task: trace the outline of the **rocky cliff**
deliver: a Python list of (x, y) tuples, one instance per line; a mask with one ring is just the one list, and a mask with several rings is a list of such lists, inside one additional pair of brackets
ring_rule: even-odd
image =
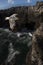
[(31, 42), (32, 38), (28, 35), (30, 34), (23, 34), (19, 36), (21, 37), (18, 37), (16, 33), (14, 33), (7, 29), (0, 28), (0, 65), (15, 65), (13, 64), (18, 65), (22, 65), (26, 64), (25, 60), (26, 62), (26, 55), (29, 50), (29, 49), (31, 46)]
[(40, 24), (41, 21), (42, 23), (43, 19), (43, 2), (37, 2), (36, 5), (32, 6), (27, 6), (17, 7), (13, 7), (8, 9), (2, 10), (0, 10), (0, 27), (7, 28), (9, 28), (9, 22), (7, 21), (5, 21), (5, 17), (9, 16), (15, 13), (17, 13), (19, 18), (19, 19), (20, 20), (16, 21), (16, 26), (18, 31), (21, 31), (23, 28), (29, 30), (33, 30), (37, 28)]

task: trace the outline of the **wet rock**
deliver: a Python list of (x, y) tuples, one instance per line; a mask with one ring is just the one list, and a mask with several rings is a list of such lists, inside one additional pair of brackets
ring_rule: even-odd
[(31, 45), (31, 44), (28, 43), (31, 41), (31, 36), (30, 38), (29, 34), (25, 33), (27, 34), (23, 34), (22, 32), (22, 34), (19, 38), (16, 33), (11, 32), (10, 30), (1, 28), (0, 31), (0, 64), (3, 64), (7, 65), (5, 64), (9, 65), (7, 64), (12, 65), (13, 64), (14, 65), (14, 64), (18, 65), (19, 64), (20, 65), (25, 64), (26, 55), (29, 50), (29, 49)]

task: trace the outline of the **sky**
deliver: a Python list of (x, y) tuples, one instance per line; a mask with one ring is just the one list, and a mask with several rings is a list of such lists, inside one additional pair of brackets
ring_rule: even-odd
[[(38, 0), (0, 0), (0, 9), (4, 9), (12, 7), (21, 6), (34, 5), (35, 5)], [(39, 1), (43, 1), (43, 0), (39, 0)]]

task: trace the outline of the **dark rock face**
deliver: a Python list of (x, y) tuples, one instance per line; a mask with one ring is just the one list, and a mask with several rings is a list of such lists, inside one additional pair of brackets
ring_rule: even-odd
[(42, 21), (43, 17), (43, 2), (37, 2), (35, 6), (28, 6), (24, 7), (26, 6), (18, 7), (14, 7), (4, 10), (0, 10), (0, 27), (7, 28), (11, 28), (9, 26), (9, 22), (7, 21), (5, 21), (5, 17), (11, 16), (12, 14), (17, 13), (19, 18), (18, 22), (17, 20), (16, 23), (16, 27), (17, 31), (22, 31), (23, 27), (25, 30), (32, 30), (36, 29), (40, 26), (40, 22), (42, 22), (43, 20)]
[(34, 32), (32, 40), (32, 47), (30, 53), (28, 52), (26, 59), (27, 65), (43, 65), (43, 22), (40, 27)]
[(13, 65), (11, 64), (15, 65), (13, 64), (17, 65), (21, 65), (26, 64), (25, 59), (26, 61), (26, 55), (29, 50), (29, 49), (31, 45), (32, 44), (29, 44), (31, 40), (31, 37), (27, 34), (23, 34), (19, 37), (17, 37), (17, 34), (12, 32), (7, 29), (0, 28), (0, 65), (2, 64), (3, 65)]

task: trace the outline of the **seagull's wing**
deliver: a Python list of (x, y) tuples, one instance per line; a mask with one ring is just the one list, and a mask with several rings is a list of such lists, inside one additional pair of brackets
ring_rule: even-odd
[(15, 17), (19, 14), (14, 14), (9, 17)]
[(9, 17), (6, 17), (5, 20), (9, 20)]

